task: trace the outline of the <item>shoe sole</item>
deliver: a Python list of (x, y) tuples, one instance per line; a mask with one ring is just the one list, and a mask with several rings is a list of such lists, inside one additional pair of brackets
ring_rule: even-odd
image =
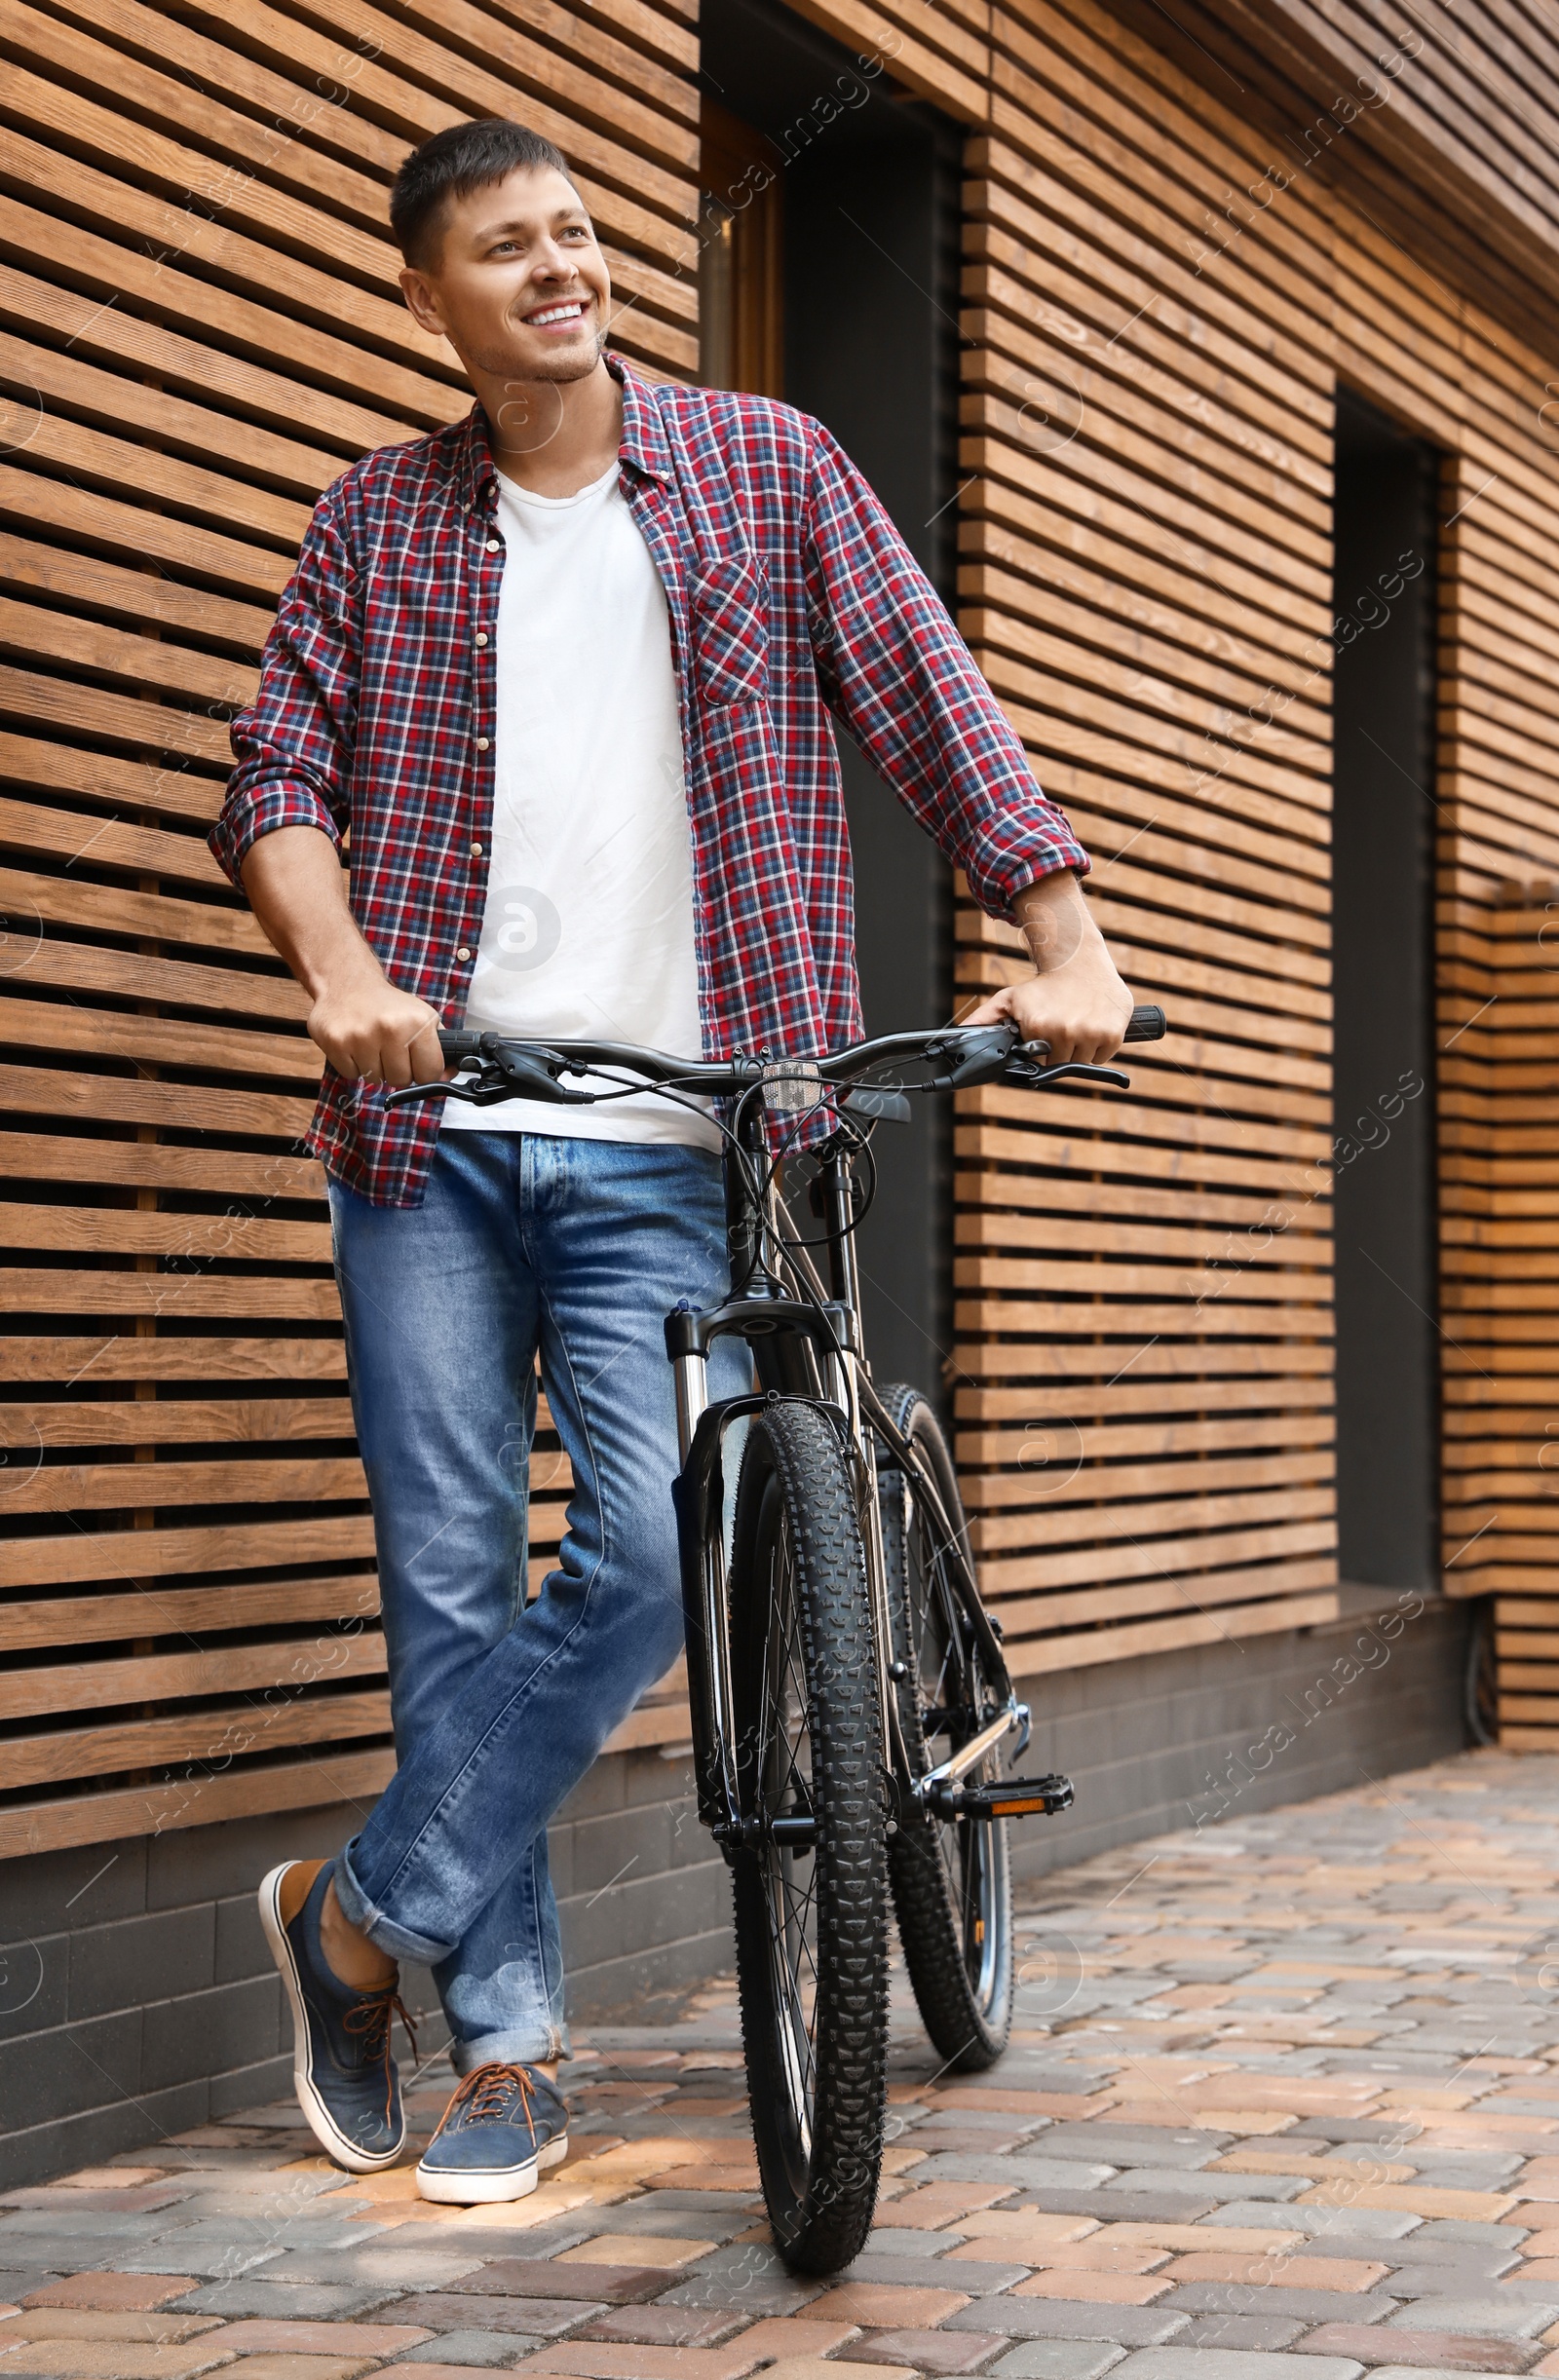
[(258, 1890), (258, 1908), (263, 1930), (287, 1992), (294, 2029), (293, 2077), (297, 2101), (318, 2141), (337, 2164), (356, 2173), (374, 2173), (394, 2164), (403, 2150), (405, 2139), (404, 2120), (399, 2140), (390, 2151), (366, 2153), (340, 2132), (313, 2082), (308, 2065), (308, 2022), (296, 1961), (280, 1916), (280, 1885), (291, 1863), (285, 1863), (268, 1873)]
[(476, 2205), (512, 2203), (531, 2194), (538, 2186), (541, 2171), (557, 2166), (567, 2157), (568, 2142), (566, 2134), (548, 2143), (535, 2160), (518, 2169), (466, 2173), (430, 2172), (420, 2163), (415, 2172), (420, 2196), (437, 2204)]

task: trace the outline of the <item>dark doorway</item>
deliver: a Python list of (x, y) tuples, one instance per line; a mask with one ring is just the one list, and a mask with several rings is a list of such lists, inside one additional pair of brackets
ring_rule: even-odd
[(1436, 453), (1348, 391), (1339, 392), (1336, 427), (1334, 775), (1335, 1203), (1340, 1570), (1345, 1582), (1416, 1588), (1438, 1583), (1438, 1361), (1432, 947)]
[[(762, 0), (704, 0), (701, 22), (707, 119), (705, 221), (734, 195), (720, 184), (754, 137), (774, 171), (734, 188), (741, 214), (759, 181), (770, 217), (747, 237), (780, 267), (782, 385), (764, 389), (820, 418), (862, 470), (944, 598), (952, 597), (955, 567), (959, 144), (953, 127), (894, 91), (884, 59), (848, 53), (784, 9)], [(952, 899), (947, 865), (841, 733), (839, 738), (855, 867), (857, 938), (866, 1031), (874, 1033), (936, 1024), (952, 1014)], [(860, 1242), (868, 1345), (878, 1380), (908, 1379), (939, 1399), (951, 1322), (951, 1125), (944, 1102), (920, 1101), (913, 1125), (879, 1129), (880, 1188)], [(743, 335), (733, 309), (704, 368), (711, 380), (739, 373)]]

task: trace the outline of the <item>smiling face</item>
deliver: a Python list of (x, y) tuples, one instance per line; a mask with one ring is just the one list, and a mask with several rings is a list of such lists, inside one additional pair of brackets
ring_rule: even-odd
[(472, 376), (517, 383), (575, 382), (596, 370), (603, 348), (611, 295), (608, 272), (582, 199), (564, 175), (551, 168), (518, 169), (503, 179), (447, 204), (436, 254), (421, 266), (408, 266), (399, 279), (408, 305), (423, 328), (447, 337)]

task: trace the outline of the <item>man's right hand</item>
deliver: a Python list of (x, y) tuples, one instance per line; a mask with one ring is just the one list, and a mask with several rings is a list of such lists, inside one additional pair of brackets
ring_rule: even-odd
[(345, 981), (328, 980), (320, 990), (309, 1014), (308, 1031), (336, 1072), (349, 1079), (361, 1078), (398, 1087), (439, 1079), (445, 1068), (437, 1038), (440, 1016), (428, 1002), (395, 988), (363, 946), (369, 965), (353, 970)]
[(242, 865), (243, 886), (264, 932), (311, 998), (308, 1032), (340, 1076), (401, 1086), (439, 1079), (445, 1070), (437, 1035), (441, 1019), (433, 1005), (394, 986), (352, 917), (337, 849), (323, 832), (306, 824), (277, 828), (255, 841)]

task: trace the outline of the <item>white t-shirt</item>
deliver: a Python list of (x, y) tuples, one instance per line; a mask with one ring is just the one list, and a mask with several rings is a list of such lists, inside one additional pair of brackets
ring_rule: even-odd
[[(506, 549), (497, 622), (495, 798), (487, 900), (465, 1020), (466, 1027), (535, 1039), (589, 1038), (630, 1042), (697, 1060), (702, 1049), (694, 928), (691, 850), (678, 707), (665, 599), (657, 569), (622, 494), (616, 463), (598, 481), (568, 498), (540, 497), (500, 475), (498, 516)], [(487, 1108), (447, 1101), (445, 1126), (720, 1147), (708, 1117), (643, 1092), (586, 1108), (516, 1099)]]

